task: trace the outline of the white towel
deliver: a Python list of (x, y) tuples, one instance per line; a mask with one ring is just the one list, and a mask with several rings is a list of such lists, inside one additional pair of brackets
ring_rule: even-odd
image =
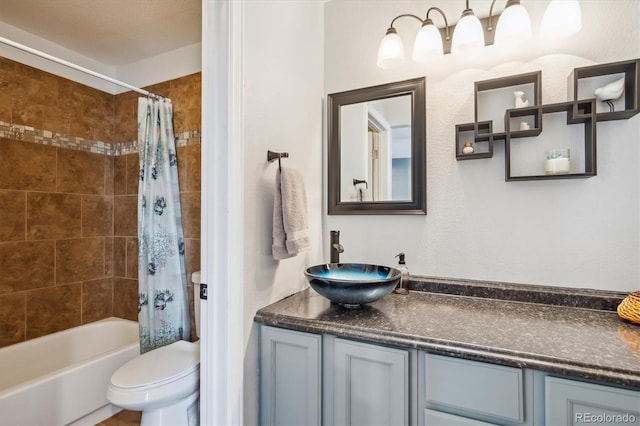
[(276, 179), (274, 199), (273, 222), (273, 239), (272, 252), (274, 259), (279, 260), (292, 257), (309, 247), (307, 216), (306, 194), (302, 175), (297, 170), (283, 167), (276, 172)]

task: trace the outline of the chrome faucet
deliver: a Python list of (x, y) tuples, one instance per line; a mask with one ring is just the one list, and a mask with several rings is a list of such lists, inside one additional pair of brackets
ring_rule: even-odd
[(330, 263), (340, 263), (340, 253), (344, 252), (344, 247), (340, 244), (339, 239), (340, 231), (330, 231)]

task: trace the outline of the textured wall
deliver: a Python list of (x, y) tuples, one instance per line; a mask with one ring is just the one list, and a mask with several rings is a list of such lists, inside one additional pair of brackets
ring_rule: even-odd
[[(0, 347), (111, 316), (137, 320), (137, 223), (138, 155), (132, 154), (115, 157), (0, 137), (0, 285)], [(129, 93), (113, 96), (0, 57), (0, 82), (3, 92), (0, 102), (0, 121), (106, 142), (129, 142), (136, 139), (137, 95)], [(200, 143), (177, 147), (188, 274), (200, 269)], [(176, 132), (200, 132), (200, 73), (152, 86), (150, 90), (172, 98), (174, 105), (174, 125)], [(39, 92), (44, 83), (48, 84), (48, 90), (59, 94), (45, 99)], [(41, 117), (62, 117), (56, 109), (64, 104), (64, 120), (48, 121)], [(95, 115), (101, 120), (83, 121)], [(99, 131), (108, 122), (108, 132)], [(76, 127), (75, 121), (86, 123)]]
[[(504, 182), (504, 143), (495, 143), (494, 158), (468, 161), (455, 161), (454, 125), (473, 121), (474, 82), (494, 78), (541, 70), (543, 104), (566, 101), (570, 72), (576, 67), (638, 58), (640, 54), (639, 17), (640, 4), (634, 0), (608, 2), (582, 0), (583, 28), (580, 34), (548, 44), (539, 38), (540, 23), (548, 1), (522, 1), (532, 18), (533, 39), (527, 44), (510, 48), (486, 47), (474, 58), (447, 55), (432, 64), (417, 64), (410, 59), (412, 43), (419, 26), (410, 19), (397, 21), (397, 29), (404, 41), (407, 59), (403, 66), (392, 70), (381, 70), (375, 65), (378, 46), (392, 18), (402, 13), (425, 14), (425, 4), (413, 1), (329, 1), (325, 5), (325, 92), (330, 93), (423, 76), (427, 82), (427, 216), (326, 216), (325, 229), (340, 229), (345, 252), (342, 259), (394, 265), (397, 252), (406, 252), (409, 269), (413, 274), (625, 291), (637, 290), (640, 282), (640, 181), (638, 169), (640, 130), (640, 114), (629, 120), (598, 123), (598, 176), (589, 179), (513, 182)], [(460, 15), (462, 2), (436, 1), (433, 5), (444, 8), (452, 21)], [(472, 1), (471, 5), (479, 16), (488, 16), (488, 2)]]
[[(321, 262), (322, 224), (322, 161), (323, 59), (322, 54), (323, 2), (278, 0), (266, 2), (254, 1), (246, 2), (243, 7), (243, 91), (242, 110), (244, 175), (242, 185), (237, 187), (244, 195), (244, 232), (243, 236), (244, 266), (238, 273), (243, 275), (244, 323), (246, 347), (245, 360), (245, 387), (244, 424), (258, 424), (256, 365), (258, 348), (256, 328), (252, 320), (257, 309), (288, 296), (308, 286), (303, 274), (304, 267)], [(282, 160), (282, 166), (296, 169), (303, 173), (307, 199), (308, 221), (311, 246), (309, 250), (289, 259), (275, 261), (271, 253), (273, 221), (273, 197), (277, 162), (269, 163), (265, 160), (267, 150), (288, 152), (290, 157)]]

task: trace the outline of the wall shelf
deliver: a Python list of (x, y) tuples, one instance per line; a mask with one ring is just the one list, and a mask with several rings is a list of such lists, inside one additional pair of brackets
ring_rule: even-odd
[[(474, 82), (474, 122), (455, 125), (455, 142), (456, 160), (492, 158), (494, 142), (505, 141), (505, 180), (510, 181), (588, 178), (596, 175), (596, 122), (601, 121), (628, 119), (640, 113), (640, 58), (611, 63), (575, 68), (569, 77), (569, 101), (546, 105), (542, 105), (540, 71)], [(618, 98), (602, 101), (595, 97), (595, 90), (616, 82), (621, 83), (610, 87), (611, 96)], [(529, 105), (516, 108), (515, 91), (522, 91)], [(469, 154), (462, 153), (466, 141), (472, 141), (475, 151)], [(558, 152), (546, 152), (553, 150), (568, 150), (568, 156)]]
[[(505, 181), (534, 180), (545, 180), (575, 178), (588, 178), (596, 175), (596, 99), (583, 100), (507, 110), (505, 116)], [(570, 172), (563, 174), (545, 174), (544, 167), (544, 154), (547, 149), (567, 148), (571, 149)], [(517, 129), (511, 130), (511, 126), (515, 119), (529, 116), (536, 117), (537, 124), (534, 128), (524, 131)], [(576, 140), (575, 129), (571, 129), (572, 125), (581, 124), (583, 128), (582, 143)], [(558, 147), (557, 140), (565, 141)], [(545, 127), (548, 134), (545, 136)]]
[(596, 101), (596, 113), (597, 121), (603, 121), (627, 119), (632, 117), (640, 112), (640, 59), (575, 68), (570, 76), (574, 83), (569, 85), (571, 91), (569, 98), (573, 98), (575, 101), (593, 98), (595, 89), (620, 79), (624, 77), (624, 93), (616, 100), (612, 101), (615, 108), (615, 112), (609, 112), (609, 106), (604, 102)]
[[(525, 100), (529, 100), (529, 107), (540, 105), (542, 103), (541, 92), (541, 71), (534, 72), (499, 78), (475, 82), (474, 95), (474, 116), (476, 124), (488, 121), (492, 123), (492, 131), (491, 136), (493, 140), (504, 140), (506, 131), (504, 122), (505, 116), (505, 111), (514, 107), (515, 103), (514, 92), (518, 90), (524, 92)], [(477, 136), (483, 135), (480, 128), (476, 126), (475, 130)]]
[[(459, 124), (455, 126), (455, 138), (456, 160), (466, 160), (486, 158), (491, 158), (493, 155), (493, 147), (492, 124), (491, 120), (484, 122)], [(467, 154), (463, 154), (464, 142), (472, 142), (474, 149), (473, 153)]]

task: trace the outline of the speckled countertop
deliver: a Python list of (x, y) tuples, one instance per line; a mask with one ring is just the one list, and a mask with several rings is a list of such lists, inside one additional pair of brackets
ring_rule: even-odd
[(422, 350), (434, 353), (512, 366), (523, 367), (579, 378), (600, 381), (629, 388), (640, 389), (640, 326), (623, 321), (612, 311), (600, 310), (435, 293), (422, 291), (413, 291), (407, 296), (393, 294), (359, 309), (348, 309), (331, 303), (310, 288), (257, 311), (255, 320), (263, 324), (302, 331), (328, 334), (368, 342)]

